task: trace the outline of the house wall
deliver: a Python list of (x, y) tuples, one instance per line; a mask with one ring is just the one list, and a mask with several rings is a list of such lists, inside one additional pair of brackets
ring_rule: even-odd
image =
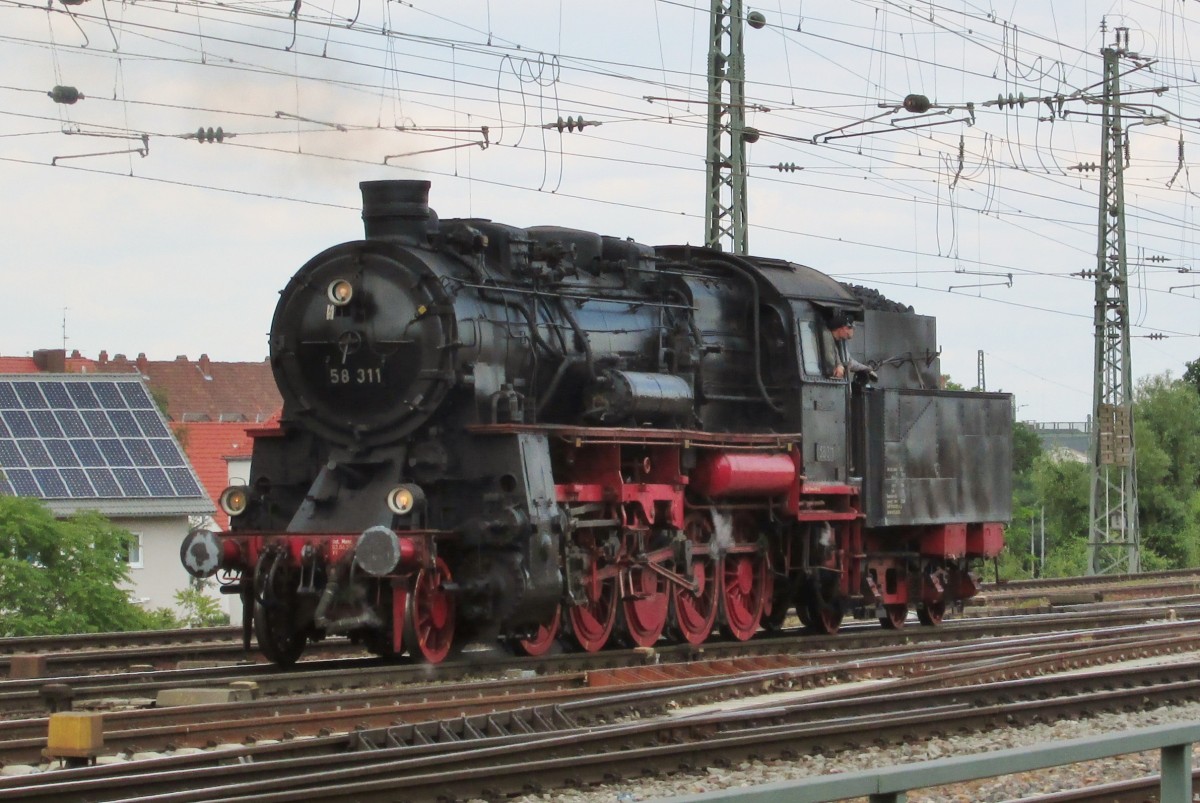
[(249, 456), (243, 457), (232, 457), (226, 458), (228, 471), (228, 485), (241, 484), (248, 484), (250, 474), (251, 460)]
[(112, 517), (114, 524), (142, 536), (142, 566), (131, 566), (129, 588), (132, 598), (148, 611), (160, 608), (169, 608), (177, 614), (183, 614), (174, 601), (174, 593), (187, 588), (189, 578), (180, 561), (179, 552), (181, 543), (190, 528), (189, 519), (185, 516), (125, 518)]

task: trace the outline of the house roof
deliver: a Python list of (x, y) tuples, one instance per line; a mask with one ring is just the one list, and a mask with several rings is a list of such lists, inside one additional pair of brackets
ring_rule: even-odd
[[(217, 500), (224, 489), (229, 485), (228, 462), (231, 458), (249, 459), (252, 452), (253, 439), (247, 433), (247, 424), (238, 422), (184, 422), (171, 425), (177, 438), (184, 447), (200, 481), (211, 499)], [(213, 518), (222, 529), (229, 526), (228, 516), (218, 508)]]
[(6, 357), (0, 356), (0, 374), (26, 374), (39, 372), (39, 369), (31, 357)]
[(175, 422), (227, 421), (252, 423), (265, 421), (282, 406), (269, 362), (216, 362), (203, 353), (196, 361), (181, 355), (170, 361), (148, 360), (144, 353), (131, 360), (120, 354), (110, 358), (102, 351), (100, 357), (90, 365), (93, 371), (107, 373), (137, 372), (144, 377), (158, 399), (164, 402), (168, 417)]
[[(112, 357), (104, 350), (94, 359), (82, 355), (78, 350), (47, 349), (35, 351), (30, 357), (0, 357), (0, 372), (14, 374), (61, 373), (91, 376), (126, 374), (139, 379), (150, 391), (156, 403), (165, 407), (166, 416), (175, 430), (201, 484), (214, 505), (203, 512), (211, 512), (228, 482), (227, 457), (249, 457), (252, 441), (245, 428), (259, 428), (277, 418), (282, 405), (269, 362), (216, 362), (203, 353), (196, 361), (181, 355), (172, 360), (149, 360), (144, 353), (131, 360), (121, 353)], [(123, 509), (99, 511), (108, 514), (129, 514)], [(227, 524), (224, 514), (217, 510), (218, 523)], [(138, 507), (148, 509), (148, 503), (142, 500)], [(60, 514), (57, 503), (50, 508)]]
[(139, 375), (124, 377), (54, 373), (0, 375), (0, 494), (44, 499), (57, 515), (92, 509), (108, 515), (143, 516), (208, 514), (214, 508)]

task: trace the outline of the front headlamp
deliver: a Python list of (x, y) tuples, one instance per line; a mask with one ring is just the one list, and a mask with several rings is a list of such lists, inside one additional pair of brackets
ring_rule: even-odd
[(221, 494), (219, 498), (219, 507), (230, 517), (239, 515), (245, 511), (248, 505), (249, 498), (247, 488), (242, 485), (234, 485), (226, 488)]

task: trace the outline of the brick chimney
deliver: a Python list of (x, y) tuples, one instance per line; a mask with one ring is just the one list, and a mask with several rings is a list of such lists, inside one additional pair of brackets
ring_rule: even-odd
[(50, 373), (62, 373), (66, 372), (66, 353), (64, 349), (42, 349), (33, 351), (32, 359), (35, 365), (40, 371)]

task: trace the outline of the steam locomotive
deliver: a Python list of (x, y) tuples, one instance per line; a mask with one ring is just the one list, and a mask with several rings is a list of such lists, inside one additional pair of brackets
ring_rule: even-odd
[[(483, 219), (440, 220), (428, 205), (428, 181), (362, 182), (365, 239), (335, 245), (304, 264), (281, 293), (269, 334), (271, 364), (284, 404), (278, 424), (256, 430), (249, 483), (228, 488), (219, 501), (233, 522), (228, 532), (192, 531), (181, 546), (182, 563), (194, 577), (220, 576), (222, 592), (241, 595), (246, 648), (252, 631), (264, 656), (281, 666), (296, 662), (308, 642), (343, 633), (380, 655), (440, 662), (466, 641), (501, 641), (526, 654), (539, 655), (562, 643), (591, 652), (612, 644), (649, 647), (664, 639), (697, 644), (716, 636), (746, 641), (762, 628), (778, 628), (792, 609), (810, 629), (833, 634), (847, 613), (901, 628), (911, 608), (929, 625), (978, 590), (977, 564), (1000, 553), (1011, 504), (1012, 403), (1007, 394), (941, 390), (934, 321), (796, 263), (683, 245), (659, 247), (562, 227), (517, 228)], [(834, 375), (840, 354), (828, 322), (835, 316), (858, 324), (849, 355), (874, 367), (869, 381)]]

